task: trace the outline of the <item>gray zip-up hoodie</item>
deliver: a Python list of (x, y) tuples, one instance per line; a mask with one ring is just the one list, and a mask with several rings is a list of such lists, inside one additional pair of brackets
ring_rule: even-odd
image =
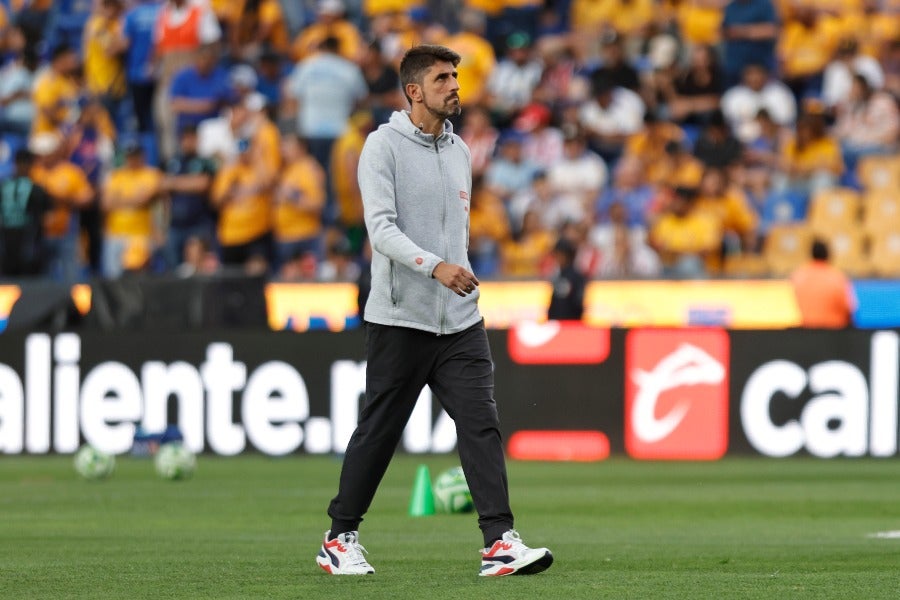
[(389, 120), (368, 136), (361, 154), (358, 172), (366, 223), (373, 250), (372, 267), (372, 288), (365, 307), (365, 320), (373, 323), (414, 328), (438, 334), (454, 333), (466, 329), (481, 319), (477, 304), (479, 290), (465, 297), (458, 296), (431, 276), (434, 269), (441, 261), (471, 269), (468, 259), (469, 203), (471, 192), (471, 158), (469, 150), (460, 137), (454, 134), (450, 123), (446, 121), (444, 133), (437, 137), (421, 132), (411, 121), (408, 112), (396, 111)]

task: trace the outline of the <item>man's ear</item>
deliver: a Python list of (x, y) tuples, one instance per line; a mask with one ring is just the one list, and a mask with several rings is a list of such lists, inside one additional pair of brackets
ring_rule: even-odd
[(411, 101), (412, 104), (421, 101), (421, 88), (419, 84), (413, 83), (408, 83), (405, 88), (406, 94)]

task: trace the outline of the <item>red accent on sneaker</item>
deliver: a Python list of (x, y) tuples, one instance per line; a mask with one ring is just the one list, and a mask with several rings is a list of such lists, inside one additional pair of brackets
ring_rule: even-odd
[(324, 544), (325, 548), (336, 548), (340, 553), (346, 552), (346, 549), (340, 542), (337, 538), (333, 540), (328, 541)]
[(332, 574), (332, 570), (330, 565), (327, 565), (319, 563), (319, 566), (325, 571), (330, 574)]
[(513, 569), (508, 567), (504, 567), (500, 569), (493, 575), (497, 576), (501, 576), (509, 574), (515, 572), (515, 569)]
[(492, 557), (501, 550), (508, 551), (512, 548), (511, 544), (506, 542), (496, 541), (488, 553), (483, 553), (483, 557)]

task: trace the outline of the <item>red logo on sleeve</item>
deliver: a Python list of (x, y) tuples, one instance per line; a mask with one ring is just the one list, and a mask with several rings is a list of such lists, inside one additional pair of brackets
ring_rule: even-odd
[(629, 332), (626, 339), (625, 376), (625, 445), (627, 453), (634, 458), (652, 460), (714, 460), (724, 456), (728, 445), (728, 390), (729, 336), (722, 329), (684, 329), (672, 330), (638, 329)]

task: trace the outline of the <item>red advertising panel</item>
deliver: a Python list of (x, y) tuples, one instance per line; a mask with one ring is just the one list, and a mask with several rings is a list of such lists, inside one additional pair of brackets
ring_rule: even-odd
[(729, 337), (725, 330), (711, 329), (640, 329), (629, 331), (626, 338), (625, 371), (625, 448), (630, 457), (649, 460), (716, 460), (727, 452), (728, 443)]

